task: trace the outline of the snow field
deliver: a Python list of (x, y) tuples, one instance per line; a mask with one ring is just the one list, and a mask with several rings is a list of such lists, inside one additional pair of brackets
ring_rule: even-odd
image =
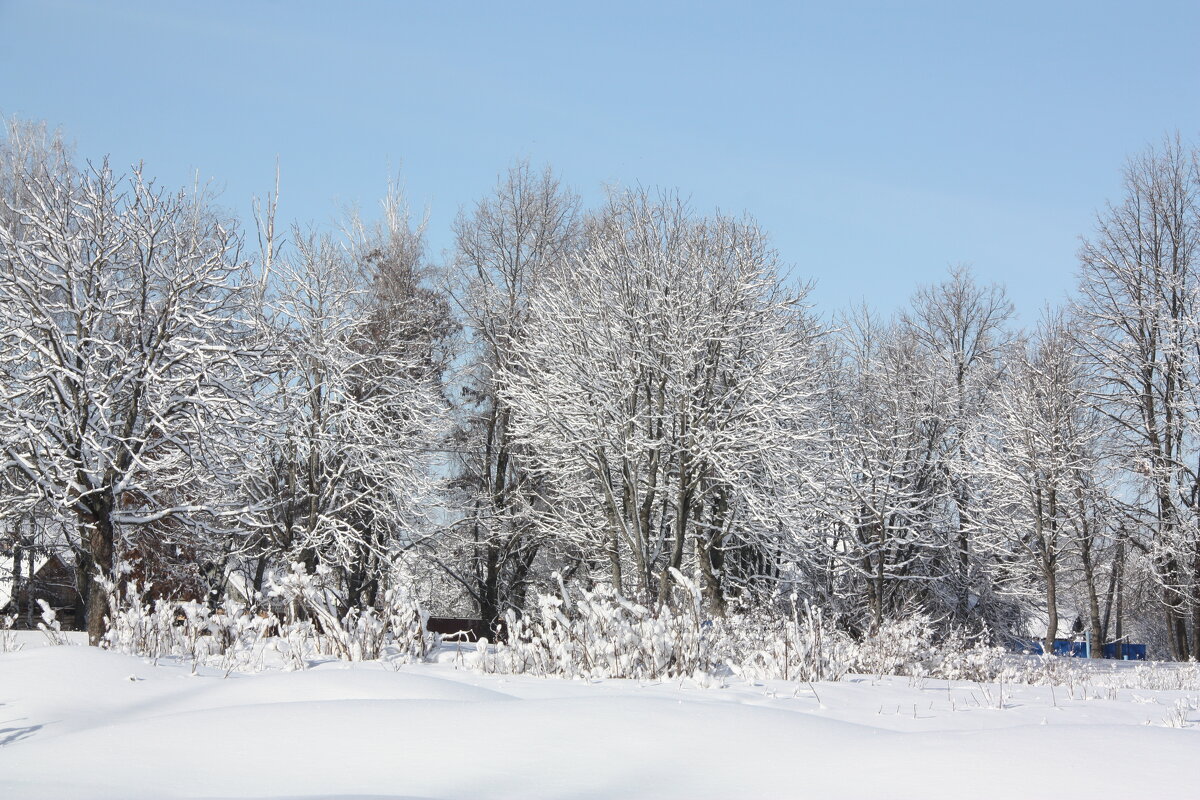
[(382, 662), (316, 662), (306, 671), (230, 675), (167, 658), (155, 666), (141, 658), (84, 647), (37, 647), (39, 634), (23, 634), (24, 650), (0, 655), (0, 798), (617, 798), (888, 798), (1166, 796), (1186, 797), (1199, 740), (1200, 692), (982, 684), (861, 675), (819, 684), (711, 679), (707, 689), (692, 681), (568, 680), (482, 674), (462, 666), (462, 654), (441, 652), (439, 662), (392, 667)]

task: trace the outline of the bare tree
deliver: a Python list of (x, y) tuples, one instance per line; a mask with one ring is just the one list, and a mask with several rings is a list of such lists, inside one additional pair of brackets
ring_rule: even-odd
[(619, 590), (661, 605), (669, 599), (673, 572), (689, 563), (698, 571), (711, 612), (724, 611), (724, 555), (740, 546), (767, 547), (777, 557), (796, 475), (797, 454), (811, 430), (804, 424), (814, 386), (809, 362), (815, 330), (801, 303), (802, 296), (780, 287), (776, 257), (756, 225), (723, 217), (693, 218), (679, 200), (638, 192), (615, 195), (601, 216), (591, 223), (581, 255), (555, 268), (532, 299), (530, 324), (512, 365), (503, 374), (503, 395), (514, 410), (515, 436), (538, 454), (537, 470), (554, 486), (556, 505), (544, 519), (559, 543), (590, 564), (607, 562), (608, 578)]
[(0, 441), (7, 470), (15, 470), (22, 480), (8, 482), (7, 493), (42, 499), (53, 513), (72, 517), (84, 581), (88, 636), (94, 645), (103, 633), (105, 600), (92, 581), (112, 578), (120, 531), (200, 512), (193, 495), (206, 467), (197, 443), (230, 402), (226, 379), (239, 325), (241, 269), (234, 232), (207, 209), (205, 196), (165, 192), (135, 170), (128, 179), (115, 176), (106, 164), (77, 171), (56, 156), (20, 164), (14, 177), (18, 190), (0, 227), (0, 303), (7, 311), (0, 325)]
[(456, 247), (451, 269), (452, 295), (471, 335), (462, 387), (462, 414), (454, 440), (460, 452), (455, 480), (464, 517), (456, 524), (466, 569), (448, 564), (479, 608), (483, 622), (493, 630), (507, 608), (521, 609), (541, 544), (533, 520), (535, 509), (545, 501), (545, 488), (526, 466), (532, 455), (512, 438), (512, 409), (499, 391), (498, 375), (510, 369), (510, 362), (527, 332), (530, 298), (550, 271), (572, 257), (580, 232), (579, 201), (548, 168), (537, 175), (522, 161), (501, 177), (490, 196), (480, 201), (470, 214), (461, 213), (455, 223)]
[(259, 587), (267, 562), (300, 561), (311, 572), (319, 567), (336, 575), (342, 609), (373, 604), (399, 552), (427, 534), (440, 489), (434, 464), (447, 417), (440, 381), (447, 357), (443, 344), (450, 331), (445, 302), (422, 282), (420, 231), (412, 230), (396, 196), (388, 195), (383, 223), (372, 227), (352, 219), (347, 239), (293, 232), (293, 254), (273, 254), (271, 288), (265, 293), (266, 379), (259, 390), (262, 412), (257, 463), (245, 478), (251, 512), (243, 520), (255, 534), (246, 549), (258, 559), (254, 582)]
[(946, 381), (947, 409), (940, 446), (946, 477), (950, 484), (952, 511), (947, 530), (953, 556), (949, 572), (957, 599), (956, 613), (961, 621), (970, 615), (972, 597), (980, 597), (987, 593), (987, 587), (976, 585), (981, 573), (972, 569), (970, 506), (972, 486), (963, 474), (950, 469), (950, 463), (965, 459), (965, 435), (972, 421), (977, 417), (997, 374), (996, 361), (1009, 336), (1005, 328), (1014, 311), (1001, 286), (979, 286), (965, 267), (955, 267), (947, 280), (937, 285), (920, 288), (912, 300), (912, 309), (902, 314), (902, 319), (928, 353), (940, 363)]
[(831, 531), (825, 540), (833, 557), (832, 564), (848, 569), (847, 585), (834, 588), (828, 599), (843, 617), (855, 618), (865, 599), (872, 631), (878, 630), (886, 616), (902, 613), (910, 603), (923, 604), (923, 586), (945, 576), (936, 559), (945, 546), (938, 534), (939, 513), (949, 492), (940, 467), (940, 448), (948, 414), (939, 367), (905, 325), (879, 323), (865, 309), (841, 323), (839, 368), (834, 374), (835, 387), (830, 455), (823, 478), (823, 515)]
[(1125, 198), (1099, 215), (1096, 233), (1081, 246), (1079, 312), (1083, 322), (1081, 342), (1102, 376), (1096, 402), (1117, 427), (1125, 445), (1121, 454), (1129, 476), (1144, 488), (1152, 520), (1152, 541), (1139, 543), (1152, 554), (1161, 583), (1171, 654), (1179, 660), (1195, 655), (1200, 634), (1200, 551), (1197, 533), (1198, 471), (1196, 378), (1200, 357), (1196, 328), (1197, 273), (1196, 262), (1199, 181), (1196, 152), (1175, 137), (1130, 160), (1125, 169)]
[(1095, 648), (1103, 645), (1094, 571), (1094, 550), (1099, 539), (1096, 515), (1099, 441), (1103, 431), (1092, 414), (1086, 368), (1074, 344), (1074, 336), (1061, 315), (1051, 314), (1043, 320), (1031, 342), (1018, 342), (1009, 360), (1010, 373), (988, 411), (968, 436), (968, 460), (960, 465), (988, 495), (976, 500), (971, 518), (982, 549), (988, 552), (991, 571), (999, 573), (1007, 591), (1019, 594), (1041, 587), (1047, 619), (1043, 650), (1050, 654), (1058, 629), (1063, 572), (1069, 555), (1083, 558)]

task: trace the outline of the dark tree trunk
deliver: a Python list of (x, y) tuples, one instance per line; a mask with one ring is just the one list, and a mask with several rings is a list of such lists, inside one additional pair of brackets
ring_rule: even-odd
[(1193, 556), (1192, 573), (1192, 588), (1190, 601), (1191, 611), (1190, 629), (1191, 637), (1191, 650), (1189, 654), (1193, 659), (1200, 654), (1200, 551)]
[(75, 569), (76, 597), (73, 615), (74, 619), (74, 629), (83, 631), (87, 629), (87, 613), (88, 603), (91, 592), (93, 569), (92, 560), (85, 548), (76, 549), (75, 558)]
[(500, 614), (499, 589), (500, 581), (500, 563), (498, 551), (494, 544), (488, 543), (485, 547), (485, 557), (484, 580), (480, 587), (479, 598), (480, 615), (485, 629), (494, 637), (496, 633)]
[[(15, 531), (15, 538), (13, 556), (12, 591), (11, 596), (14, 607), (14, 611), (19, 619), (21, 612), (22, 582), (22, 565), (23, 551), (20, 533), (20, 524), (18, 521)], [(31, 617), (31, 611), (28, 607), (32, 606), (33, 602), (25, 591), (25, 601), (27, 609), (27, 615)]]
[(1118, 538), (1106, 596), (1102, 624), (1102, 633), (1106, 642), (1109, 638), (1109, 633), (1111, 629), (1111, 620), (1119, 573), (1122, 567), (1123, 541)]
[(1123, 571), (1123, 559), (1118, 574), (1118, 578), (1116, 588), (1116, 609), (1114, 637), (1117, 642), (1116, 653), (1116, 659), (1123, 660), (1124, 653), (1123, 630), (1123, 602), (1124, 598)]
[[(260, 593), (262, 589), (267, 563), (267, 558), (265, 554), (258, 558), (253, 579), (253, 589), (255, 593)], [(251, 602), (252, 598), (246, 598), (247, 603)]]
[(86, 522), (88, 534), (87, 547), (91, 562), (91, 568), (85, 576), (86, 586), (86, 628), (90, 646), (98, 646), (105, 632), (105, 616), (107, 612), (107, 595), (102, 586), (98, 585), (100, 579), (108, 580), (112, 577), (114, 562), (114, 549), (115, 535), (110, 508), (106, 505), (93, 510)]
[(1183, 613), (1184, 604), (1182, 595), (1176, 588), (1179, 584), (1179, 572), (1177, 562), (1173, 559), (1168, 559), (1164, 572), (1165, 578), (1163, 590), (1166, 619), (1171, 659), (1177, 661), (1186, 661), (1190, 653), (1187, 631), (1187, 621)]
[(719, 552), (727, 522), (728, 504), (723, 492), (717, 492), (712, 502), (712, 507), (709, 531), (696, 539), (696, 548), (697, 564), (701, 574), (703, 596), (709, 613), (714, 618), (724, 617), (726, 612), (725, 594), (723, 586)]
[(698, 568), (701, 574), (702, 585), (701, 589), (708, 612), (714, 618), (724, 617), (726, 611), (724, 594), (721, 585), (720, 576), (714, 566), (712, 555), (715, 543), (711, 537), (706, 536), (696, 538), (696, 552)]
[(611, 580), (614, 588), (618, 595), (624, 596), (622, 568), (620, 558), (620, 551), (619, 532), (614, 521), (611, 527), (611, 533), (608, 539), (608, 554)]
[(1046, 592), (1048, 621), (1046, 633), (1044, 640), (1044, 653), (1052, 655), (1054, 642), (1057, 637), (1058, 616), (1056, 574), (1055, 569), (1052, 563), (1046, 563), (1044, 567), (1046, 583)]
[(1104, 638), (1095, 571), (1092, 556), (1090, 539), (1085, 538), (1081, 553), (1085, 576), (1085, 585), (1087, 596), (1090, 625), (1091, 644), (1089, 650), (1089, 658), (1099, 658), (1103, 656)]

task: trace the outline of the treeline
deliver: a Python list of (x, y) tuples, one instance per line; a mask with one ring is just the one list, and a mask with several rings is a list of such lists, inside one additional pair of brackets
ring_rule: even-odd
[(856, 636), (914, 612), (997, 640), (1060, 635), (1059, 618), (1087, 627), (1095, 643), (1145, 637), (1177, 660), (1200, 655), (1200, 282), (1195, 255), (1200, 177), (1196, 149), (1173, 138), (1128, 161), (1124, 196), (1104, 208), (1080, 250), (1076, 296), (1021, 330), (1003, 290), (956, 268), (889, 318), (865, 308), (822, 316), (752, 218), (698, 213), (670, 192), (620, 191), (590, 209), (552, 173), (518, 164), (454, 221), (452, 253), (432, 259), (400, 195), (389, 192), (377, 219), (347, 218), (336, 234), (278, 225), (272, 195), (248, 222), (231, 219), (203, 192), (169, 190), (135, 169), (120, 174), (106, 162), (82, 162), (45, 127), (10, 120), (0, 151), (0, 545), (19, 582), (30, 552), (62, 551), (76, 570), (77, 620), (99, 641), (107, 606), (98, 581), (153, 583), (157, 592), (220, 604), (229, 593), (249, 600), (277, 574), (321, 573), (343, 615), (376, 607), (395, 585), (414, 586), (426, 607), (497, 621), (533, 607), (538, 592), (604, 584), (650, 608), (676, 603), (681, 576), (694, 578), (709, 616), (810, 605)]

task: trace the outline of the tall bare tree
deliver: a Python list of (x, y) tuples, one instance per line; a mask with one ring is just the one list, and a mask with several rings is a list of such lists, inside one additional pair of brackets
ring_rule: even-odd
[(470, 337), (462, 391), (461, 419), (454, 439), (459, 451), (456, 481), (464, 516), (455, 526), (462, 556), (444, 564), (455, 574), (480, 611), (482, 619), (491, 630), (509, 607), (521, 609), (541, 543), (532, 520), (537, 507), (545, 501), (545, 489), (527, 467), (533, 453), (513, 439), (511, 407), (499, 390), (498, 376), (507, 370), (526, 333), (531, 295), (536, 292), (550, 270), (569, 260), (578, 244), (581, 223), (578, 197), (563, 186), (550, 168), (536, 174), (526, 162), (518, 163), (499, 179), (491, 194), (455, 221), (456, 246), (451, 268), (452, 294)]
[(18, 190), (0, 224), (0, 305), (7, 311), (0, 323), (0, 440), (6, 468), (22, 478), (7, 483), (7, 493), (43, 499), (48, 510), (72, 518), (82, 568), (88, 636), (95, 645), (104, 631), (105, 598), (92, 581), (114, 578), (115, 556), (122, 531), (199, 513), (196, 495), (206, 466), (198, 442), (232, 402), (228, 382), (240, 327), (242, 270), (236, 234), (207, 208), (205, 196), (164, 191), (136, 170), (127, 178), (117, 177), (105, 163), (78, 171), (56, 156), (20, 163), (14, 177)]
[(1151, 524), (1151, 541), (1130, 540), (1152, 554), (1161, 583), (1171, 655), (1180, 660), (1200, 653), (1200, 553), (1197, 516), (1200, 497), (1197, 436), (1197, 376), (1200, 365), (1200, 341), (1197, 337), (1197, 246), (1200, 188), (1196, 151), (1175, 137), (1129, 160), (1124, 172), (1125, 197), (1099, 214), (1096, 232), (1080, 249), (1079, 313), (1084, 322), (1081, 342), (1102, 377), (1096, 401), (1117, 427), (1125, 445), (1121, 454), (1130, 477), (1145, 493)]
[(977, 499), (972, 510), (972, 522), (991, 571), (997, 574), (1006, 591), (1015, 594), (1042, 592), (1047, 622), (1043, 650), (1049, 653), (1057, 636), (1064, 571), (1069, 556), (1082, 557), (1087, 579), (1090, 617), (1095, 647), (1103, 645), (1094, 572), (1094, 555), (1099, 538), (1096, 517), (1099, 440), (1103, 432), (1091, 410), (1087, 369), (1076, 348), (1074, 335), (1060, 314), (1051, 314), (1041, 322), (1032, 340), (1017, 342), (1009, 358), (1009, 373), (990, 407), (968, 436), (968, 459), (959, 464), (987, 494)]
[(531, 301), (531, 321), (516, 358), (502, 376), (504, 397), (514, 410), (515, 434), (538, 454), (537, 470), (554, 486), (556, 505), (544, 519), (557, 541), (596, 567), (607, 566), (607, 577), (621, 592), (660, 605), (668, 601), (676, 569), (696, 569), (712, 614), (723, 613), (726, 554), (742, 545), (779, 554), (804, 439), (813, 433), (807, 416), (815, 386), (809, 364), (815, 331), (798, 294), (782, 288), (776, 255), (754, 223), (718, 216), (695, 218), (678, 199), (635, 192), (616, 195), (589, 228), (585, 246), (576, 258), (557, 266)]
[(970, 616), (972, 597), (982, 597), (989, 588), (977, 584), (984, 574), (972, 567), (970, 507), (972, 488), (968, 479), (951, 469), (951, 462), (965, 460), (965, 437), (972, 420), (977, 418), (988, 394), (995, 384), (998, 357), (1010, 336), (1005, 327), (1012, 316), (1013, 307), (1001, 286), (979, 286), (965, 267), (955, 267), (943, 283), (919, 289), (902, 319), (925, 349), (941, 366), (948, 402), (940, 448), (952, 501), (947, 533), (953, 555), (948, 571), (957, 599), (956, 614), (963, 622)]
[(244, 549), (257, 560), (253, 583), (258, 589), (268, 563), (302, 562), (310, 572), (318, 568), (328, 573), (342, 610), (373, 605), (398, 553), (428, 535), (440, 491), (435, 463), (448, 415), (440, 381), (448, 359), (447, 341), (452, 331), (445, 298), (429, 286), (424, 270), (420, 227), (413, 230), (398, 194), (390, 193), (384, 203), (384, 221), (374, 226), (352, 217), (344, 237), (293, 231), (291, 251), (272, 251), (270, 286), (264, 291), (264, 352), (257, 459), (245, 478), (250, 511), (243, 520), (253, 535)]
[(822, 476), (823, 517), (831, 527), (825, 542), (830, 548), (833, 565), (840, 565), (850, 572), (828, 599), (842, 618), (855, 622), (864, 600), (870, 616), (869, 629), (877, 630), (886, 616), (902, 613), (912, 603), (924, 604), (925, 588), (945, 577), (937, 558), (945, 548), (937, 525), (949, 491), (942, 470), (940, 449), (947, 418), (947, 401), (939, 363), (929, 355), (907, 326), (880, 322), (865, 309), (841, 321), (839, 368), (833, 373), (834, 393), (830, 410), (833, 416), (830, 456)]

